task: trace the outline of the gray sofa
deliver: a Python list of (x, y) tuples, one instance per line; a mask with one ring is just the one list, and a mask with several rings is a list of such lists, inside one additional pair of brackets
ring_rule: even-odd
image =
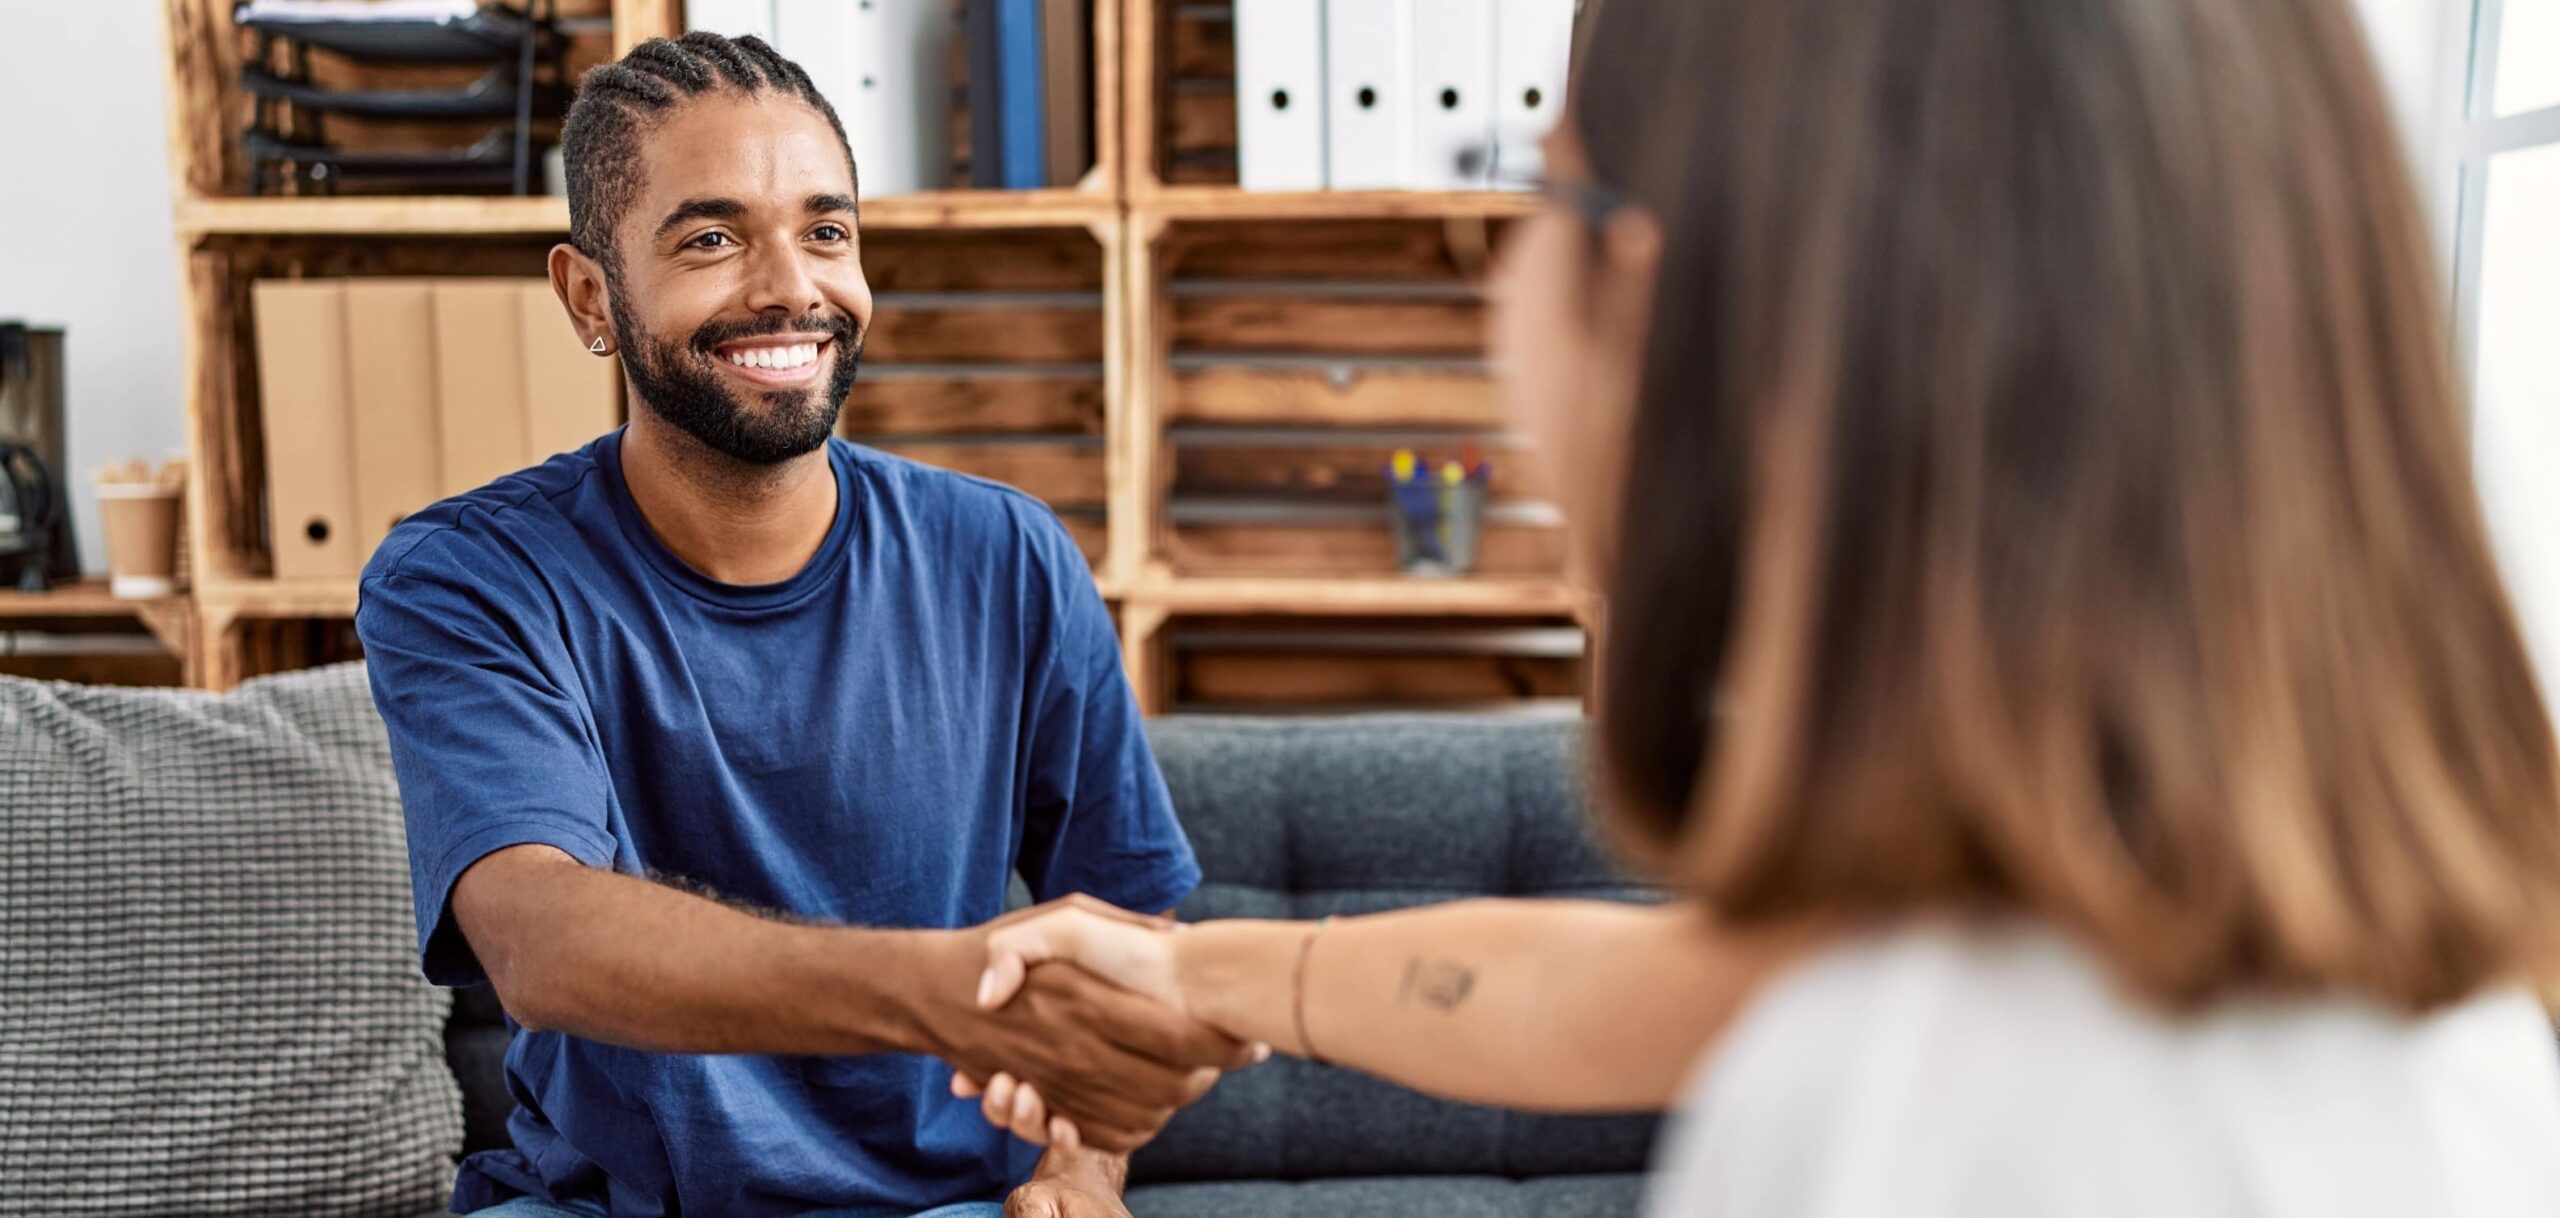
[[(0, 681), (0, 973), (0, 1165), (0, 1213), (412, 1214), (451, 1174), (443, 1155), (498, 1142), (511, 1103), (499, 1069), (508, 1033), (487, 993), (464, 993), (451, 1003), (416, 979), (389, 757), (358, 666), (255, 682), (229, 698)], [(1487, 894), (1639, 899), (1583, 833), (1573, 724), (1484, 718), (1398, 717), (1343, 720), (1167, 719), (1150, 732), (1208, 880), (1180, 911), (1185, 918), (1350, 914)], [(1229, 1079), (1136, 1157), (1129, 1205), (1139, 1217), (1615, 1216), (1637, 1211), (1654, 1118), (1526, 1116), (1445, 1103), (1333, 1068), (1281, 1059)], [(326, 1103), (314, 1102), (308, 1077), (333, 1080)]]

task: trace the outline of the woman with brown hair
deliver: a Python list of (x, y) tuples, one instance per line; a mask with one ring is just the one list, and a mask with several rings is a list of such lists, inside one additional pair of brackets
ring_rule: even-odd
[[(2525, 1215), (2560, 1214), (2560, 1058), (2535, 993), (2560, 983), (2560, 778), (2551, 726), (2484, 537), (2420, 214), (2354, 20), (2340, 0), (1607, 0), (1595, 7), (1541, 213), (1519, 224), (1499, 279), (1498, 355), (1608, 605), (1592, 751), (1606, 826), (1678, 899), (1663, 908), (1481, 901), (1318, 925), (1235, 921), (1171, 932), (1062, 912), (1001, 933), (987, 998), (1000, 1002), (1029, 962), (1064, 959), (1195, 1012), (1232, 1033), (1460, 1099), (1545, 1110), (1680, 1106), (1655, 1204), (1666, 1215)], [(987, 1111), (1032, 1138), (1052, 1133), (1037, 1095), (993, 1079)]]

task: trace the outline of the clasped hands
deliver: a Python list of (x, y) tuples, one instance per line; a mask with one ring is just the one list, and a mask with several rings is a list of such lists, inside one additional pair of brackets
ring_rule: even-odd
[(990, 1122), (1032, 1143), (1127, 1153), (1148, 1141), (1177, 1111), (1203, 1096), (1226, 1071), (1263, 1061), (1270, 1049), (1228, 1036), (1186, 1009), (1174, 973), (1172, 920), (1130, 913), (1088, 897), (1076, 896), (1024, 910), (970, 932), (981, 949), (972, 1013), (956, 1016), (936, 1032), (937, 1054), (955, 1066), (954, 1095), (979, 1098)]

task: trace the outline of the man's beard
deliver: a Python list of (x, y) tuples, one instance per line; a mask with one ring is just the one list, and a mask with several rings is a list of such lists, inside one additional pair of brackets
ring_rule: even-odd
[[(833, 433), (842, 405), (855, 381), (862, 352), (862, 338), (851, 317), (836, 312), (705, 324), (683, 342), (635, 333), (630, 319), (633, 313), (617, 288), (613, 293), (613, 321), (621, 348), (623, 369), (637, 398), (655, 414), (710, 448), (743, 463), (769, 467), (819, 449)], [(789, 334), (830, 341), (834, 362), (826, 380), (819, 386), (762, 391), (764, 411), (754, 411), (737, 397), (716, 367), (718, 345), (743, 339)]]

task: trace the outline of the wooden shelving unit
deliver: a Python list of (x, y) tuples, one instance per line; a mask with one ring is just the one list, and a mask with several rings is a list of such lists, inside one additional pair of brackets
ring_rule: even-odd
[[(0, 634), (30, 633), (63, 634), (146, 631), (170, 653), (184, 682), (194, 685), (198, 680), (197, 666), (203, 654), (197, 643), (192, 600), (183, 594), (142, 600), (113, 597), (105, 580), (86, 580), (36, 594), (0, 589)], [(85, 677), (100, 666), (72, 663), (58, 666), (60, 672)]]
[[(1275, 671), (1273, 659), (1189, 661), (1175, 638), (1306, 637), (1332, 678), (1283, 682), (1297, 690), (1393, 689), (1396, 678), (1357, 670), (1379, 639), (1410, 630), (1417, 641), (1378, 673), (1413, 671), (1442, 692), (1552, 699), (1577, 666), (1547, 655), (1464, 661), (1467, 640), (1589, 626), (1594, 606), (1564, 583), (1553, 513), (1501, 476), (1479, 577), (1411, 579), (1393, 572), (1377, 472), (1395, 446), (1448, 454), (1472, 440), (1501, 462), (1521, 443), (1505, 432), (1482, 351), (1480, 274), (1487, 243), (1535, 201), (1509, 193), (1341, 192), (1250, 194), (1233, 184), (1232, 25), (1225, 5), (1184, 0), (1096, 0), (1096, 164), (1077, 187), (1019, 192), (948, 190), (863, 200), (864, 264), (882, 305), (842, 430), (867, 444), (1010, 482), (1052, 503), (1079, 538), (1122, 625), (1127, 662), (1150, 712)], [(256, 278), (393, 274), (540, 274), (542, 251), (566, 234), (566, 201), (555, 197), (239, 197), (229, 0), (165, 0), (171, 21), (174, 230), (186, 272), (193, 577), (190, 681), (220, 689), (250, 674), (343, 654), (355, 588), (272, 578), (247, 285)], [(572, 63), (596, 62), (681, 26), (682, 0), (565, 0), (564, 11), (612, 20), (573, 47)], [(1292, 704), (1277, 687), (1256, 709)]]

